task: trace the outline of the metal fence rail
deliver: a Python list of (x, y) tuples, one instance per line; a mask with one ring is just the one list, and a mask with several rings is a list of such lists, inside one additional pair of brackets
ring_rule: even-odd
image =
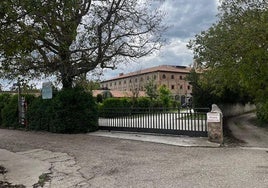
[(170, 134), (182, 135), (197, 136), (207, 136), (207, 132), (206, 113), (202, 112), (180, 111), (172, 109), (150, 109), (138, 108), (133, 109), (125, 108), (126, 109), (120, 108), (122, 109), (103, 109), (100, 114), (99, 121), (99, 126), (101, 130), (115, 130), (122, 131), (145, 132), (153, 133)]

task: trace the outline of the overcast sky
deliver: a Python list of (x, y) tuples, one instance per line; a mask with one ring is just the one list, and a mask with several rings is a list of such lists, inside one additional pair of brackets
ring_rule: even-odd
[(161, 50), (150, 56), (139, 59), (137, 63), (134, 62), (126, 65), (121, 65), (115, 70), (105, 70), (101, 78), (102, 80), (109, 79), (116, 76), (120, 73), (126, 73), (140, 70), (146, 68), (161, 65), (189, 65), (193, 63), (193, 54), (186, 46), (190, 39), (193, 39), (195, 35), (209, 28), (212, 24), (216, 22), (217, 7), (219, 4), (219, 0), (165, 0), (160, 6), (161, 9), (166, 12), (166, 16), (164, 20), (169, 27), (167, 31), (165, 32), (164, 37), (167, 41), (167, 45), (163, 46)]

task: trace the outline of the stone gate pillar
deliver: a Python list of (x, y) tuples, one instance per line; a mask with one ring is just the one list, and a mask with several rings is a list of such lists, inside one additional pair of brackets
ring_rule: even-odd
[(223, 115), (220, 109), (217, 105), (214, 104), (213, 103), (211, 112), (208, 112), (207, 115), (207, 119), (208, 135), (208, 139), (209, 141), (218, 143), (223, 144)]

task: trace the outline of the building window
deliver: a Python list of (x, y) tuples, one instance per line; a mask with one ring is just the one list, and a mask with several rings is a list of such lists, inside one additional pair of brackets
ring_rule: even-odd
[(126, 80), (124, 80), (124, 84), (126, 84)]
[(174, 75), (171, 75), (171, 79), (174, 79)]
[(180, 89), (183, 89), (183, 87), (184, 86), (180, 85)]
[(116, 82), (114, 82), (114, 85), (116, 85)]
[(135, 78), (135, 82), (137, 83), (137, 78)]
[(162, 76), (163, 79), (166, 79), (166, 75), (164, 73)]
[(173, 85), (171, 85), (171, 89), (174, 90), (175, 88), (175, 86)]
[(156, 75), (154, 75), (154, 79), (156, 79)]
[(129, 82), (130, 83), (133, 81), (130, 79)]
[(143, 81), (143, 77), (141, 77), (140, 79), (141, 83)]
[(182, 78), (184, 77), (180, 76), (180, 80), (184, 79)]
[(149, 76), (147, 76), (147, 80), (149, 80)]
[(119, 81), (119, 85), (121, 85), (121, 81)]
[(110, 83), (110, 86), (112, 86), (112, 83)]
[(188, 85), (187, 87), (189, 91), (191, 89), (192, 88)]

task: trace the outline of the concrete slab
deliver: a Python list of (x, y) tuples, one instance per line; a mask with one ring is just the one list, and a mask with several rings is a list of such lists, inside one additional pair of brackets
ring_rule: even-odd
[(92, 133), (88, 133), (89, 135), (98, 136), (109, 137), (114, 138), (125, 139), (141, 141), (157, 143), (187, 147), (219, 147), (220, 145), (221, 144), (209, 142), (207, 137), (193, 137), (183, 136), (163, 135), (154, 134), (134, 133), (130, 132), (106, 131), (101, 130), (101, 131), (94, 132)]
[(15, 185), (21, 184), (26, 186), (27, 187), (33, 187), (34, 184), (38, 182), (39, 178), (39, 176), (43, 174), (44, 173), (48, 173), (51, 166), (50, 162), (42, 161), (38, 160), (21, 155), (20, 154), (11, 152), (4, 149), (0, 149), (0, 165), (5, 167), (7, 169), (7, 173), (1, 176), (0, 180), (9, 182)]

